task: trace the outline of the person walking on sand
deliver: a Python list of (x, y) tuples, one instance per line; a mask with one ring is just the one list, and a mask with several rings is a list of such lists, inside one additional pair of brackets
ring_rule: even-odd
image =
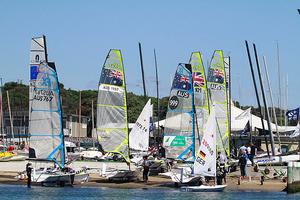
[(27, 163), (26, 166), (27, 181), (27, 187), (30, 188), (31, 188), (31, 179), (32, 167), (31, 163)]
[(247, 163), (247, 159), (248, 159), (246, 151), (242, 151), (240, 156), (239, 158), (239, 162), (241, 174), (241, 176), (243, 179), (246, 175), (247, 177), (246, 169)]
[(147, 183), (148, 181), (148, 176), (150, 167), (150, 163), (148, 159), (148, 156), (144, 156), (143, 159), (143, 181)]
[(255, 145), (252, 144), (254, 143), (250, 143), (250, 150), (249, 159), (251, 162), (253, 167), (254, 165), (254, 160), (253, 160), (256, 155), (257, 149)]

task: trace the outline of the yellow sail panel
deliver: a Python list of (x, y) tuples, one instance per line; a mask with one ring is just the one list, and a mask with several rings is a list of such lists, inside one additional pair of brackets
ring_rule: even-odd
[(196, 129), (195, 132), (195, 149), (197, 150), (200, 144), (200, 142), (203, 136), (204, 128), (204, 124), (206, 124), (209, 114), (209, 105), (207, 88), (205, 72), (200, 52), (193, 52), (191, 55), (189, 63), (191, 64), (192, 68), (193, 87), (194, 89), (194, 102), (196, 115), (195, 120)]
[(110, 152), (117, 153), (123, 156), (126, 161), (130, 162), (129, 156), (128, 139), (127, 105), (126, 100), (126, 89), (125, 82), (124, 69), (120, 50), (110, 50), (108, 54), (101, 72), (99, 84), (98, 96), (97, 109), (97, 130), (98, 140), (102, 148), (106, 152)]
[(208, 74), (208, 85), (210, 96), (211, 101), (210, 105), (215, 105), (216, 116), (217, 122), (217, 149), (222, 152), (228, 155), (230, 154), (229, 137), (230, 137), (228, 127), (228, 102), (226, 87), (226, 76), (224, 67), (224, 63), (223, 52), (220, 50), (216, 50), (213, 55), (211, 60), (209, 69)]

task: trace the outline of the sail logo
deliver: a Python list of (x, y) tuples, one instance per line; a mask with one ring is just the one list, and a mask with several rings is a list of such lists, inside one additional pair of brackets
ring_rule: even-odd
[(200, 150), (199, 155), (196, 159), (197, 163), (198, 162), (200, 163), (198, 164), (205, 165), (205, 158), (206, 154), (204, 152)]
[(211, 83), (210, 85), (210, 89), (217, 90), (224, 90), (225, 89), (223, 85), (222, 85)]
[(203, 139), (202, 145), (207, 148), (207, 149), (212, 156), (214, 152), (213, 150), (205, 139)]
[(113, 92), (119, 93), (123, 93), (124, 92), (123, 88), (121, 88), (116, 86), (110, 85), (102, 84), (99, 86), (99, 90)]
[(190, 90), (191, 86), (191, 81), (188, 76), (182, 75), (176, 72), (173, 83), (172, 87), (176, 89), (183, 90)]
[(177, 108), (179, 104), (179, 100), (177, 96), (172, 96), (169, 101), (169, 105), (170, 109), (174, 110), (175, 109)]
[(179, 90), (177, 92), (177, 96), (184, 98), (189, 98), (189, 93), (187, 91), (183, 91)]
[(164, 136), (163, 146), (164, 144), (164, 146), (177, 147), (182, 146), (186, 146), (186, 137), (182, 136)]

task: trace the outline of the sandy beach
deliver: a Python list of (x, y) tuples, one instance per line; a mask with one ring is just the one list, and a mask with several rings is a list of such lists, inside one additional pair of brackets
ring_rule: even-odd
[[(138, 181), (126, 183), (112, 183), (99, 176), (98, 172), (103, 164), (102, 162), (84, 162), (80, 161), (72, 163), (74, 168), (79, 167), (86, 166), (93, 169), (88, 182), (74, 185), (74, 187), (88, 186), (93, 187), (99, 187), (118, 188), (122, 189), (149, 188), (154, 188), (177, 189), (171, 179), (165, 177), (159, 176), (150, 176), (147, 184), (141, 181)], [(239, 171), (227, 175), (227, 186), (226, 190), (231, 191), (266, 191), (279, 192), (283, 191), (286, 187), (287, 183), (286, 183), (279, 179), (270, 179), (265, 181), (263, 185), (261, 185), (260, 180), (260, 173), (253, 172), (251, 167), (248, 167), (248, 171), (251, 176), (251, 180), (247, 179), (241, 180), (239, 185), (238, 183)], [(0, 162), (0, 184), (26, 184), (26, 181), (20, 181), (15, 178), (19, 172), (24, 171), (27, 161), (21, 161), (19, 162)], [(117, 167), (126, 169), (127, 167), (126, 163), (104, 162), (109, 167)]]

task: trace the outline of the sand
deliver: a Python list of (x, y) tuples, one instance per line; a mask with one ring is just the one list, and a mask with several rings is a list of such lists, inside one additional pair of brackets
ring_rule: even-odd
[[(113, 183), (109, 182), (103, 178), (101, 178), (97, 172), (103, 164), (99, 162), (76, 162), (74, 165), (78, 167), (81, 166), (89, 166), (92, 168), (94, 168), (96, 173), (91, 173), (89, 178), (89, 182), (84, 183), (80, 184), (76, 184), (74, 187), (88, 186), (95, 187), (101, 187), (116, 188), (125, 189), (148, 188), (158, 188), (173, 189), (177, 189), (171, 179), (160, 176), (150, 176), (148, 183), (142, 181), (138, 181), (126, 183)], [(239, 171), (235, 172), (228, 175), (226, 184), (227, 186), (226, 191), (260, 191), (281, 192), (286, 188), (287, 184), (280, 179), (274, 179), (266, 180), (261, 186), (260, 179), (260, 173), (253, 172), (251, 167), (249, 167), (248, 171), (251, 176), (251, 180), (247, 179), (241, 180), (239, 185), (238, 182), (239, 178)], [(18, 174), (18, 172), (23, 171), (27, 162), (8, 162), (6, 163), (0, 163), (0, 184), (26, 184), (26, 181), (20, 181), (15, 178)], [(126, 168), (126, 165), (123, 163), (105, 163), (110, 167), (118, 165), (119, 167)]]

